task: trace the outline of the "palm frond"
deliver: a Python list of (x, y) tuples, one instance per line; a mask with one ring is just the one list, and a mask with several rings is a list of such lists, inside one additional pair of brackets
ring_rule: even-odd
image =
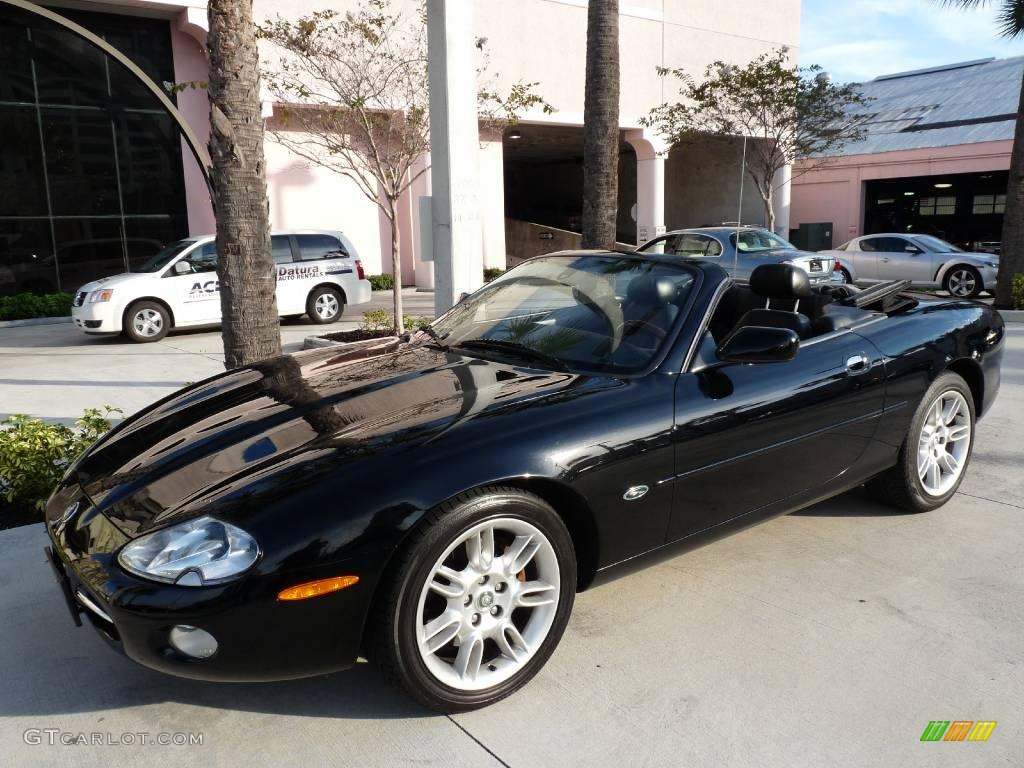
[(1002, 36), (1009, 37), (1016, 37), (1024, 32), (1024, 0), (1004, 0), (999, 10), (997, 17), (997, 22)]

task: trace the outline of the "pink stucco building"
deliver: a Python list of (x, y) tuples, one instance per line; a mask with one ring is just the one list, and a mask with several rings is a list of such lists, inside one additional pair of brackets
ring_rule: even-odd
[(975, 61), (880, 77), (862, 85), (862, 93), (871, 100), (862, 108), (867, 136), (833, 156), (797, 163), (793, 172), (790, 234), (795, 243), (814, 249), (830, 248), (861, 234), (898, 231), (927, 232), (972, 249), (998, 249), (1024, 57)]
[[(199, 168), (153, 100), (127, 81), (117, 67), (66, 31), (1, 6), (0, 17), (0, 188), (19, 192), (0, 196), (0, 294), (29, 290), (73, 290), (88, 279), (133, 268), (161, 245), (187, 235), (213, 232), (213, 214)], [(739, 142), (671, 151), (638, 122), (653, 107), (674, 96), (671, 83), (656, 75), (657, 67), (683, 68), (697, 76), (715, 59), (741, 63), (785, 45), (796, 55), (799, 47), (800, 0), (723, 0), (713, 3), (624, 0), (620, 3), (621, 76), (619, 240), (633, 243), (674, 227), (715, 223), (736, 218), (741, 175)], [(582, 138), (587, 0), (463, 0), (472, 11), (474, 34), (487, 38), (495, 89), (504, 89), (519, 80), (537, 84), (534, 89), (556, 109), (555, 113), (529, 112), (513, 130), (481, 134), (477, 169), (483, 265), (503, 268), (509, 259), (560, 243), (572, 245), (582, 200)], [(40, 0), (45, 5), (98, 34), (126, 54), (159, 84), (202, 82), (207, 78), (205, 0)], [(311, 165), (268, 138), (266, 149), (269, 203), (272, 227), (342, 229), (355, 243), (371, 275), (392, 269), (388, 223), (348, 178)], [(433, 264), (422, 259), (418, 198), (431, 192), (430, 174), (426, 174), (401, 203), (402, 283), (430, 288), (433, 284)], [(355, 7), (358, 0), (253, 0), (258, 22), (278, 14), (293, 19), (325, 6), (341, 12)], [(207, 92), (187, 87), (173, 98), (201, 142), (209, 136)], [(277, 125), (280, 107), (265, 92), (263, 113), (271, 128)], [(744, 216), (762, 209), (755, 189), (745, 185)], [(415, 19), (420, 0), (392, 0), (393, 6)]]

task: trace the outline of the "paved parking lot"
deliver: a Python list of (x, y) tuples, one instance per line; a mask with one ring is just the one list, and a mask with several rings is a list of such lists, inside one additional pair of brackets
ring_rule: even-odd
[[(0, 533), (0, 751), (7, 765), (134, 766), (140, 764), (266, 765), (609, 766), (1020, 766), (1024, 748), (1024, 478), (1019, 436), (1024, 432), (1024, 325), (1011, 326), (1000, 399), (978, 430), (976, 452), (961, 493), (942, 509), (923, 515), (894, 515), (855, 492), (774, 521), (581, 595), (563, 642), (539, 677), (513, 698), (480, 712), (446, 718), (423, 712), (385, 685), (363, 664), (347, 673), (279, 684), (223, 685), (173, 679), (141, 668), (110, 652), (90, 629), (73, 627), (41, 554), (45, 536), (40, 525)], [(67, 378), (102, 402), (124, 395), (126, 406), (218, 369), (217, 356), (199, 351), (209, 333), (170, 338), (164, 346), (126, 347), (117, 342), (72, 345), (60, 325), (14, 347), (9, 330), (0, 331), (4, 412), (15, 394), (19, 408), (67, 415)], [(203, 746), (54, 746), (25, 744), (23, 733), (32, 727), (73, 733), (202, 732)], [(998, 720), (987, 743), (920, 743), (929, 720)]]

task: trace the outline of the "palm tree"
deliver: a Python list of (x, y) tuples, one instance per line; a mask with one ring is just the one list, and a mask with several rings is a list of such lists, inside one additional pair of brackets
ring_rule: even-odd
[(281, 353), (279, 321), (276, 303), (276, 274), (270, 251), (269, 216), (266, 186), (256, 30), (252, 15), (252, 0), (208, 0), (209, 81), (211, 178), (214, 194), (218, 262), (217, 271), (221, 299), (223, 340), (226, 368), (235, 368)]
[(584, 119), (584, 172), (582, 226), (582, 247), (587, 248), (609, 248), (615, 243), (618, 202), (619, 119), (619, 23), (618, 0), (590, 0), (588, 7)]
[[(1002, 242), (995, 303), (998, 308), (1012, 308), (1011, 292), (1013, 275), (1024, 272), (1024, 118), (1024, 78), (1022, 78), (1021, 91), (1017, 113), (1010, 167), (1002, 234)], [(949, 4), (971, 9), (993, 5), (998, 6), (998, 21), (1000, 34), (1007, 37), (1016, 37), (1024, 33), (1024, 0), (943, 0)]]

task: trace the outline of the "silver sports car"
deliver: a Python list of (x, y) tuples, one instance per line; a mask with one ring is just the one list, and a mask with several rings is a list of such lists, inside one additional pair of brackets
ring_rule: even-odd
[(640, 246), (637, 250), (642, 253), (667, 254), (688, 258), (712, 259), (737, 280), (747, 282), (753, 270), (762, 264), (777, 263), (792, 264), (807, 273), (812, 284), (843, 282), (838, 271), (834, 272), (834, 257), (830, 254), (821, 254), (803, 251), (765, 228), (720, 226), (677, 230), (667, 233)]
[(882, 233), (863, 236), (853, 239), (833, 250), (820, 252), (837, 259), (846, 282), (865, 284), (901, 279), (911, 280), (914, 287), (943, 288), (955, 297), (972, 298), (995, 287), (999, 256), (994, 254), (965, 252), (940, 238), (925, 234)]

